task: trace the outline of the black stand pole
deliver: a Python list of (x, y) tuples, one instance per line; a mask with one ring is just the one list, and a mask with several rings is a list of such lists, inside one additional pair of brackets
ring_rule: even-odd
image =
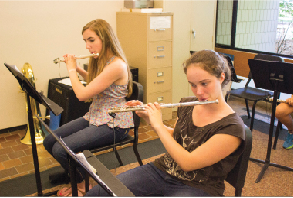
[(78, 192), (76, 178), (76, 170), (77, 166), (76, 162), (71, 156), (67, 155), (67, 158), (69, 162), (69, 170), (71, 183), (72, 189), (72, 196), (78, 196)]
[[(270, 163), (270, 159), (272, 147), (272, 140), (274, 127), (275, 117), (275, 113), (277, 101), (277, 99), (280, 93), (278, 90), (280, 90), (281, 85), (282, 84), (284, 84), (284, 76), (288, 77), (286, 76), (288, 75), (283, 75), (282, 67), (284, 63), (274, 62), (269, 62), (251, 59), (250, 61), (249, 59), (249, 65), (252, 72), (252, 74), (263, 74), (269, 77), (269, 80), (268, 80), (264, 78), (260, 79), (256, 79), (254, 75), (253, 76), (254, 81), (258, 88), (263, 88), (267, 89), (274, 90), (274, 94), (272, 106), (272, 112), (270, 124), (269, 134), (269, 138), (267, 150), (266, 159), (264, 160), (257, 159), (251, 158), (249, 159), (253, 162), (263, 163), (264, 165), (255, 182), (257, 183), (261, 180), (265, 173), (265, 172), (269, 166), (272, 166), (284, 169), (289, 171), (293, 171), (293, 169), (289, 167), (280, 165), (274, 163)], [(279, 73), (275, 71), (279, 69), (281, 72)], [(265, 72), (260, 72), (260, 70), (262, 70)], [(287, 91), (284, 87), (281, 90), (283, 89)], [(289, 72), (290, 74), (290, 71), (286, 71)]]
[(28, 120), (30, 133), (32, 146), (32, 152), (34, 164), (35, 172), (35, 176), (37, 187), (38, 192), (38, 196), (42, 196), (42, 186), (40, 174), (39, 169), (39, 164), (38, 157), (35, 140), (35, 135), (34, 131), (36, 130), (34, 128), (33, 117), (30, 102), (30, 98), (29, 94), (26, 94), (27, 98), (28, 106)]

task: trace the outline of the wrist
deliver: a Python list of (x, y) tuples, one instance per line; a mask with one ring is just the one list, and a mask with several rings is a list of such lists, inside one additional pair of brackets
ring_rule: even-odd
[(76, 72), (76, 68), (74, 69), (69, 69), (68, 71), (69, 73), (74, 72)]

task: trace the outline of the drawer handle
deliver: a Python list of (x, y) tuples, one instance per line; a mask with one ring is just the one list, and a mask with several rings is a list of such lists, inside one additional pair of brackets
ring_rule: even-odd
[(159, 28), (161, 29), (154, 29), (154, 31), (165, 31), (165, 29), (163, 28)]
[(163, 83), (164, 83), (164, 80), (160, 81), (155, 81), (154, 84), (155, 84), (158, 83), (156, 84)]
[(164, 76), (164, 72), (157, 72), (157, 77), (159, 77)]
[(154, 56), (154, 58), (164, 58), (164, 55), (157, 55), (159, 56)]
[(163, 97), (161, 96), (162, 97), (158, 97), (157, 100), (159, 102), (163, 101)]
[(157, 46), (157, 51), (164, 51), (164, 46)]

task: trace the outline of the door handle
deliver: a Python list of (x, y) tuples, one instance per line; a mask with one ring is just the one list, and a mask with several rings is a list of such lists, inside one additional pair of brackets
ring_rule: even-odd
[(192, 32), (194, 39), (195, 37), (196, 31), (193, 29), (192, 28)]

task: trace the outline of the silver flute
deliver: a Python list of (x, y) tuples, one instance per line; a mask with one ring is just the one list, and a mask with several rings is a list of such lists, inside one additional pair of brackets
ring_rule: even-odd
[[(83, 55), (74, 57), (77, 59), (82, 59), (89, 58), (95, 56), (99, 56), (99, 53), (95, 53), (97, 54)], [(52, 61), (56, 64), (61, 62), (65, 62), (65, 60), (61, 60), (60, 58), (57, 58)]]
[[(218, 99), (214, 100), (216, 101), (199, 101), (187, 102), (181, 103), (169, 104), (165, 104), (161, 103), (160, 106), (162, 108), (171, 108), (175, 107), (192, 106), (206, 104), (218, 103)], [(123, 112), (134, 111), (141, 111), (145, 110), (146, 104), (142, 105), (134, 106), (118, 107), (112, 108), (109, 110), (108, 109), (108, 114), (115, 113)]]
[[(279, 99), (278, 98), (276, 102), (282, 103), (286, 103), (286, 100)], [(273, 100), (273, 98), (269, 98), (268, 101), (272, 102)]]

